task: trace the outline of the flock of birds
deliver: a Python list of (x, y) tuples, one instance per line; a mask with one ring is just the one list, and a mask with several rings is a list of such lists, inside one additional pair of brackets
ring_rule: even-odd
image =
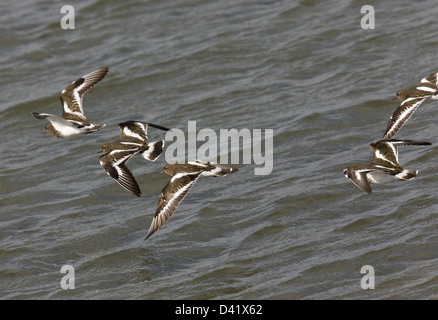
[(394, 99), (398, 99), (402, 101), (400, 105), (392, 114), (387, 125), (383, 138), (370, 144), (373, 155), (371, 162), (344, 169), (343, 174), (357, 186), (368, 193), (372, 193), (370, 183), (383, 184), (398, 180), (406, 181), (415, 178), (418, 172), (417, 170), (407, 169), (403, 169), (398, 161), (398, 147), (412, 145), (431, 145), (430, 142), (411, 140), (398, 140), (392, 138), (402, 127), (420, 105), (429, 98), (438, 100), (438, 73), (434, 73), (422, 79), (416, 86), (399, 90)]
[[(409, 180), (415, 178), (419, 171), (402, 168), (398, 161), (398, 147), (412, 145), (431, 145), (431, 143), (422, 141), (392, 139), (419, 106), (428, 98), (438, 99), (438, 72), (421, 79), (416, 86), (398, 91), (395, 98), (402, 101), (399, 107), (395, 110), (390, 118), (383, 138), (370, 144), (373, 155), (371, 162), (345, 168), (343, 174), (361, 189), (368, 193), (372, 192), (370, 183), (381, 184), (387, 183), (397, 180)], [(147, 126), (166, 131), (171, 129), (159, 125), (138, 121), (126, 121), (118, 124), (121, 131), (120, 136), (117, 140), (103, 144), (101, 150), (104, 154), (99, 157), (99, 162), (109, 176), (124, 188), (136, 196), (140, 196), (141, 192), (140, 188), (132, 173), (126, 165), (127, 161), (137, 154), (149, 161), (156, 161), (163, 151), (164, 145), (164, 140), (148, 143)], [(162, 171), (172, 177), (162, 190), (159, 199), (155, 214), (145, 239), (149, 237), (171, 218), (180, 203), (200, 177), (217, 176), (225, 176), (238, 170), (237, 168), (221, 166), (215, 163), (198, 160), (181, 163), (167, 164)], [(48, 132), (56, 137), (69, 139), (95, 132), (106, 125), (89, 123), (84, 114), (82, 101), (85, 93), (106, 76), (109, 69), (106, 67), (90, 73), (73, 82), (62, 91), (60, 96), (63, 112), (61, 117), (52, 114), (32, 112), (33, 116), (39, 119), (46, 119), (50, 122), (45, 127), (44, 132)]]
[[(136, 196), (140, 196), (141, 192), (140, 188), (132, 173), (126, 165), (127, 161), (137, 154), (149, 161), (156, 161), (163, 151), (164, 145), (164, 140), (148, 143), (147, 126), (166, 131), (171, 129), (159, 125), (138, 121), (126, 121), (118, 124), (121, 133), (118, 139), (104, 144), (101, 150), (104, 154), (99, 157), (99, 162), (107, 173), (111, 177), (121, 186)], [(92, 124), (85, 118), (82, 101), (84, 94), (106, 76), (109, 69), (106, 67), (90, 73), (73, 82), (62, 91), (60, 96), (63, 112), (61, 117), (53, 114), (32, 112), (33, 116), (39, 119), (46, 119), (50, 122), (45, 126), (44, 132), (48, 132), (56, 137), (68, 139), (78, 137), (95, 132), (104, 127), (106, 124)], [(154, 233), (167, 221), (171, 218), (180, 203), (200, 177), (217, 176), (225, 176), (238, 170), (237, 168), (221, 166), (215, 163), (198, 160), (181, 163), (167, 164), (164, 168), (163, 172), (171, 176), (170, 180), (162, 190), (158, 202), (155, 214), (145, 239), (149, 237)]]

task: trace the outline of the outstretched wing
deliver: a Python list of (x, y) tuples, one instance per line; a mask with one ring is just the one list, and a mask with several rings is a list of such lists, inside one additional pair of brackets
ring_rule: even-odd
[(388, 122), (383, 139), (389, 139), (394, 136), (409, 119), (415, 111), (429, 96), (423, 97), (416, 97), (408, 98), (402, 102), (398, 108), (394, 111)]
[(367, 173), (371, 171), (370, 169), (346, 169), (345, 168), (344, 173), (348, 179), (354, 183), (357, 186), (363, 190), (368, 193), (372, 193), (372, 190), (369, 182), (367, 178)]
[(146, 239), (159, 229), (163, 224), (171, 218), (180, 203), (185, 197), (200, 176), (201, 172), (195, 173), (179, 173), (172, 177), (171, 179), (161, 192), (156, 211), (148, 232)]
[(120, 152), (115, 156), (108, 154), (102, 155), (99, 159), (101, 165), (110, 176), (119, 184), (124, 188), (132, 193), (137, 196), (140, 196), (141, 192), (138, 184), (132, 173), (126, 165), (126, 161), (132, 157), (133, 153), (131, 152)]
[(83, 109), (83, 104), (82, 102), (84, 94), (103, 78), (108, 72), (108, 67), (100, 69), (86, 75), (73, 82), (64, 89), (61, 93), (60, 97), (63, 109), (63, 113), (62, 117), (68, 120), (75, 121), (81, 124), (85, 125), (89, 125), (89, 123), (86, 119)]

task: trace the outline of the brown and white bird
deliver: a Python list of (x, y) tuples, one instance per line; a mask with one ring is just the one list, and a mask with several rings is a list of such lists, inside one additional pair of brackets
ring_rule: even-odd
[(102, 147), (101, 152), (106, 153), (98, 158), (101, 165), (107, 173), (111, 177), (124, 188), (139, 197), (141, 193), (140, 188), (132, 173), (126, 165), (126, 162), (137, 153), (149, 161), (155, 161), (162, 153), (165, 141), (161, 140), (150, 143), (148, 142), (147, 131), (148, 126), (167, 131), (170, 129), (157, 125), (139, 121), (127, 121), (118, 124), (121, 131), (120, 136), (118, 140), (106, 143)]
[(394, 111), (389, 120), (384, 134), (383, 139), (389, 139), (393, 137), (409, 119), (420, 105), (429, 98), (438, 99), (438, 78), (437, 80), (438, 73), (434, 73), (420, 80), (420, 81), (415, 87), (407, 88), (398, 91), (394, 99), (402, 100), (400, 106)]
[(402, 168), (398, 161), (398, 146), (419, 145), (431, 145), (431, 143), (427, 142), (411, 140), (381, 140), (371, 143), (370, 147), (373, 153), (373, 157), (370, 163), (362, 164), (352, 167), (348, 167), (344, 169), (343, 174), (357, 186), (368, 193), (372, 192), (370, 183), (381, 184), (385, 184), (397, 180), (409, 180), (415, 178), (418, 172), (417, 170), (405, 169)]
[(181, 164), (177, 163), (173, 164), (169, 164), (165, 166), (163, 172), (171, 176), (170, 180), (161, 192), (155, 214), (151, 224), (147, 235), (145, 239), (149, 238), (152, 234), (158, 230), (164, 223), (170, 219), (175, 212), (178, 206), (200, 177), (219, 176), (225, 176), (238, 170), (237, 168), (229, 167), (224, 167), (212, 162), (206, 162), (199, 160), (191, 161)]
[(39, 119), (47, 119), (50, 123), (45, 126), (44, 132), (47, 132), (59, 138), (72, 138), (97, 131), (101, 128), (105, 126), (105, 124), (92, 124), (85, 117), (83, 109), (83, 98), (84, 94), (103, 78), (108, 73), (108, 68), (106, 67), (95, 71), (84, 76), (73, 82), (64, 89), (61, 93), (60, 98), (63, 110), (62, 117), (46, 113), (31, 112), (33, 116)]

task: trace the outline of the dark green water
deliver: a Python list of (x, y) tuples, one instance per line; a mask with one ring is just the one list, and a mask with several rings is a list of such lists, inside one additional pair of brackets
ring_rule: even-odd
[[(415, 180), (375, 186), (369, 196), (343, 177), (342, 168), (369, 161), (371, 154), (368, 144), (382, 137), (388, 119), (398, 102), (391, 99), (399, 89), (415, 85), (422, 77), (437, 71), (438, 33), (436, 22), (438, 11), (435, 1), (369, 1), (375, 10), (375, 30), (361, 29), (363, 1), (82, 1), (75, 5), (75, 30), (61, 29), (61, 4), (50, 1), (3, 1), (0, 5), (0, 117), (2, 125), (0, 180), (0, 299), (438, 299), (438, 199), (437, 101), (421, 106), (396, 137), (432, 141), (431, 147), (407, 147), (400, 150), (400, 163), (407, 168), (420, 170)], [(140, 198), (132, 196), (106, 175), (98, 160), (101, 145), (119, 136), (118, 122), (140, 119), (188, 132), (188, 121), (196, 121), (197, 131), (207, 128), (219, 133), (220, 129), (273, 129), (273, 171), (267, 175), (254, 175), (255, 162), (236, 164), (240, 171), (226, 177), (199, 180), (170, 221), (144, 242), (160, 193), (169, 178), (159, 173), (166, 163), (164, 156), (152, 164), (138, 157), (128, 163), (143, 191)], [(108, 124), (100, 132), (67, 142), (42, 133), (45, 122), (31, 117), (32, 111), (62, 114), (58, 94), (70, 82), (103, 66), (110, 66), (109, 74), (84, 97), (84, 108), (89, 121)], [(369, 264), (375, 269), (375, 290), (362, 290), (360, 269)], [(75, 290), (61, 289), (61, 266), (70, 265), (75, 269)], [(162, 138), (162, 132), (149, 130), (151, 142)], [(252, 145), (242, 145), (240, 155)]]

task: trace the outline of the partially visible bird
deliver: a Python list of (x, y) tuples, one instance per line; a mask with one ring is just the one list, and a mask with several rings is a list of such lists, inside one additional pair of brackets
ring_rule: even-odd
[(398, 91), (394, 99), (402, 100), (400, 106), (394, 111), (389, 120), (384, 134), (383, 139), (389, 139), (393, 137), (409, 119), (420, 105), (429, 98), (438, 99), (438, 84), (437, 79), (438, 73), (434, 73), (420, 80), (420, 81), (415, 87), (407, 88)]
[(147, 127), (149, 126), (166, 131), (170, 129), (157, 125), (139, 121), (128, 121), (117, 124), (121, 130), (120, 139), (104, 144), (100, 152), (106, 153), (99, 157), (100, 164), (111, 177), (124, 188), (139, 197), (141, 193), (140, 188), (132, 173), (126, 165), (126, 162), (133, 156), (138, 153), (144, 158), (150, 161), (155, 161), (162, 153), (165, 142), (161, 140), (155, 142), (149, 143), (147, 135)]

